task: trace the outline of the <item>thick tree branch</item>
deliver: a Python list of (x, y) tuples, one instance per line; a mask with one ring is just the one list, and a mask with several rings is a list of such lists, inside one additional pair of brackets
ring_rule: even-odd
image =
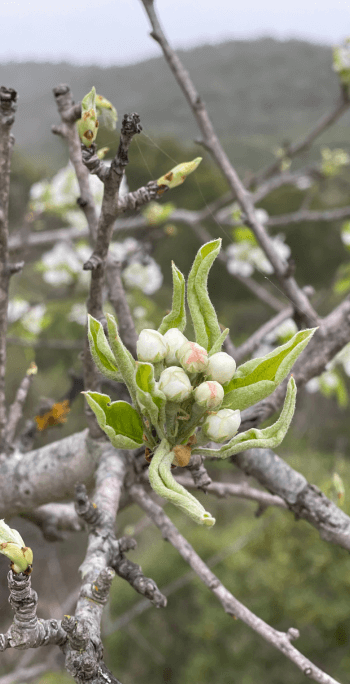
[(251, 449), (231, 457), (231, 461), (247, 474), (254, 477), (265, 487), (283, 500), (291, 511), (293, 511), (297, 519), (305, 519), (318, 530), (322, 539), (326, 541), (340, 546), (350, 551), (350, 518), (321, 492), (316, 486), (308, 483), (305, 477), (292, 468), (269, 449)]
[(6, 634), (0, 634), (0, 650), (3, 651), (8, 648), (36, 648), (40, 646), (53, 644), (58, 645), (63, 645), (67, 637), (65, 632), (62, 628), (60, 622), (56, 620), (38, 620), (36, 613), (38, 598), (37, 593), (31, 589), (31, 577), (21, 573), (17, 574), (10, 570), (8, 574), (8, 585), (10, 593), (9, 601), (15, 613), (13, 622)]
[(189, 543), (180, 533), (163, 511), (145, 492), (141, 486), (133, 485), (130, 489), (130, 493), (135, 501), (151, 518), (154, 523), (160, 530), (164, 539), (171, 543), (204, 583), (214, 594), (222, 605), (226, 613), (241, 620), (275, 648), (280, 651), (288, 658), (307, 676), (320, 684), (340, 684), (321, 670), (292, 646), (291, 641), (299, 637), (299, 631), (293, 628), (289, 629), (287, 633), (277, 631), (258, 617), (242, 604), (230, 593), (196, 553)]

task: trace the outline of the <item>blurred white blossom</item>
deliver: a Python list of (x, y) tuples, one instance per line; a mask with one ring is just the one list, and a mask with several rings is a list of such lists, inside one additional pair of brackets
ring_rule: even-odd
[[(43, 181), (33, 184), (30, 190), (30, 201), (31, 209), (35, 211), (46, 211), (55, 213), (59, 213), (62, 218), (66, 218), (71, 225), (86, 227), (86, 221), (83, 212), (76, 211), (76, 203), (77, 199), (80, 195), (80, 190), (73, 165), (69, 162), (67, 166), (61, 169), (52, 179)], [(95, 203), (98, 211), (100, 211), (102, 202), (104, 185), (96, 175), (90, 174), (90, 186)], [(123, 176), (119, 194), (122, 198), (128, 191), (128, 186), (125, 176)], [(110, 166), (111, 160), (104, 162), (106, 166)]]
[(298, 189), (303, 190), (309, 189), (312, 185), (312, 183), (311, 179), (307, 176), (302, 176), (297, 179), (296, 183), (295, 183), (298, 188)]
[(85, 325), (87, 320), (87, 310), (85, 304), (81, 303), (74, 303), (68, 315), (68, 320), (77, 323), (81, 325)]
[(39, 304), (30, 308), (30, 310), (22, 316), (21, 323), (25, 329), (33, 334), (38, 334), (42, 330), (44, 321), (43, 321), (46, 311), (46, 306), (43, 304)]
[(147, 310), (142, 306), (138, 306), (133, 309), (133, 315), (136, 319), (140, 319), (145, 317), (147, 313)]
[[(248, 240), (244, 240), (239, 242), (233, 243), (227, 248), (226, 252), (228, 257), (227, 268), (230, 273), (234, 274), (238, 274), (246, 277), (252, 275), (255, 269), (261, 272), (269, 274), (273, 274), (273, 268), (271, 264), (260, 247), (253, 244)], [(287, 259), (290, 255), (291, 251), (288, 245), (284, 243), (284, 235), (281, 234), (271, 239), (278, 255), (283, 259)]]
[(140, 288), (144, 293), (149, 295), (152, 294), (161, 287), (163, 280), (163, 276), (160, 267), (153, 258), (149, 257), (149, 260), (147, 264), (143, 264), (135, 261), (125, 268), (122, 275), (126, 285), (131, 288), (134, 287)]
[(110, 245), (109, 251), (112, 256), (119, 261), (124, 261), (127, 257), (131, 255), (138, 250), (139, 244), (136, 239), (132, 238), (127, 238), (122, 242), (112, 242)]
[(18, 297), (15, 297), (9, 301), (8, 306), (8, 323), (10, 324), (15, 322), (21, 318), (30, 308), (29, 302), (25, 300)]

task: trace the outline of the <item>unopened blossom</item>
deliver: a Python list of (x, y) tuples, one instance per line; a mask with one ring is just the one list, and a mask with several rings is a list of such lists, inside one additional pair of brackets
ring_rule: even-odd
[(188, 341), (189, 342), (184, 343), (176, 353), (177, 358), (181, 365), (187, 372), (194, 373), (202, 372), (206, 370), (208, 363), (208, 353), (204, 348), (196, 343)]
[(163, 392), (168, 400), (171, 401), (180, 403), (189, 397), (192, 391), (190, 380), (184, 371), (177, 366), (172, 366), (167, 368), (161, 373), (158, 385), (159, 389)]
[(209, 357), (208, 366), (206, 371), (206, 375), (210, 380), (214, 380), (222, 384), (229, 382), (232, 378), (235, 372), (236, 368), (236, 362), (230, 355), (225, 352), (218, 352)]
[(224, 391), (222, 386), (218, 382), (214, 381), (207, 381), (202, 383), (196, 388), (194, 392), (194, 396), (196, 403), (203, 407), (203, 408), (212, 409), (218, 408), (221, 404), (223, 400), (224, 396)]
[(140, 361), (155, 363), (164, 359), (167, 352), (167, 345), (162, 335), (158, 331), (151, 329), (143, 329), (140, 334), (137, 343), (137, 354)]
[(166, 364), (170, 366), (178, 365), (178, 360), (176, 356), (176, 352), (187, 342), (187, 338), (183, 334), (178, 328), (171, 328), (164, 334), (164, 338), (167, 344), (168, 350), (165, 360)]
[(224, 442), (232, 438), (237, 432), (241, 422), (240, 410), (222, 409), (215, 414), (209, 415), (206, 419), (203, 425), (203, 431), (208, 438), (218, 443)]

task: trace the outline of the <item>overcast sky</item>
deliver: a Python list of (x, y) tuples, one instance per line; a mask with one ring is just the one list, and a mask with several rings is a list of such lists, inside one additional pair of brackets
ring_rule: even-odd
[[(159, 48), (149, 36), (149, 26), (141, 0), (27, 0), (0, 0), (0, 15), (1, 31), (0, 62), (31, 60), (56, 62), (64, 59), (75, 63), (107, 65), (130, 63), (161, 54)], [(216, 43), (227, 39), (272, 36), (282, 39), (292, 37), (301, 37), (320, 43), (332, 44), (341, 42), (350, 32), (350, 0), (267, 0), (163, 0), (158, 0), (158, 9), (164, 26), (174, 46), (189, 47), (207, 42)]]

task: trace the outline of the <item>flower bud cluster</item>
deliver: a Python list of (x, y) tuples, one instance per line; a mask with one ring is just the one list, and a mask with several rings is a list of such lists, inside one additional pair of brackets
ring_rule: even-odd
[[(158, 388), (170, 402), (181, 403), (192, 396), (198, 406), (207, 411), (215, 411), (220, 407), (224, 398), (224, 385), (232, 379), (236, 369), (236, 364), (233, 358), (224, 352), (218, 352), (209, 356), (207, 350), (195, 342), (189, 341), (178, 328), (171, 328), (163, 335), (153, 329), (145, 329), (141, 331), (137, 344), (137, 353), (140, 361), (152, 363), (162, 363), (164, 369), (160, 374)], [(240, 423), (240, 412), (224, 409), (216, 414), (208, 416), (203, 427), (204, 434), (210, 439), (220, 442), (230, 438), (236, 433)], [(193, 389), (189, 375), (203, 374), (203, 381)]]

